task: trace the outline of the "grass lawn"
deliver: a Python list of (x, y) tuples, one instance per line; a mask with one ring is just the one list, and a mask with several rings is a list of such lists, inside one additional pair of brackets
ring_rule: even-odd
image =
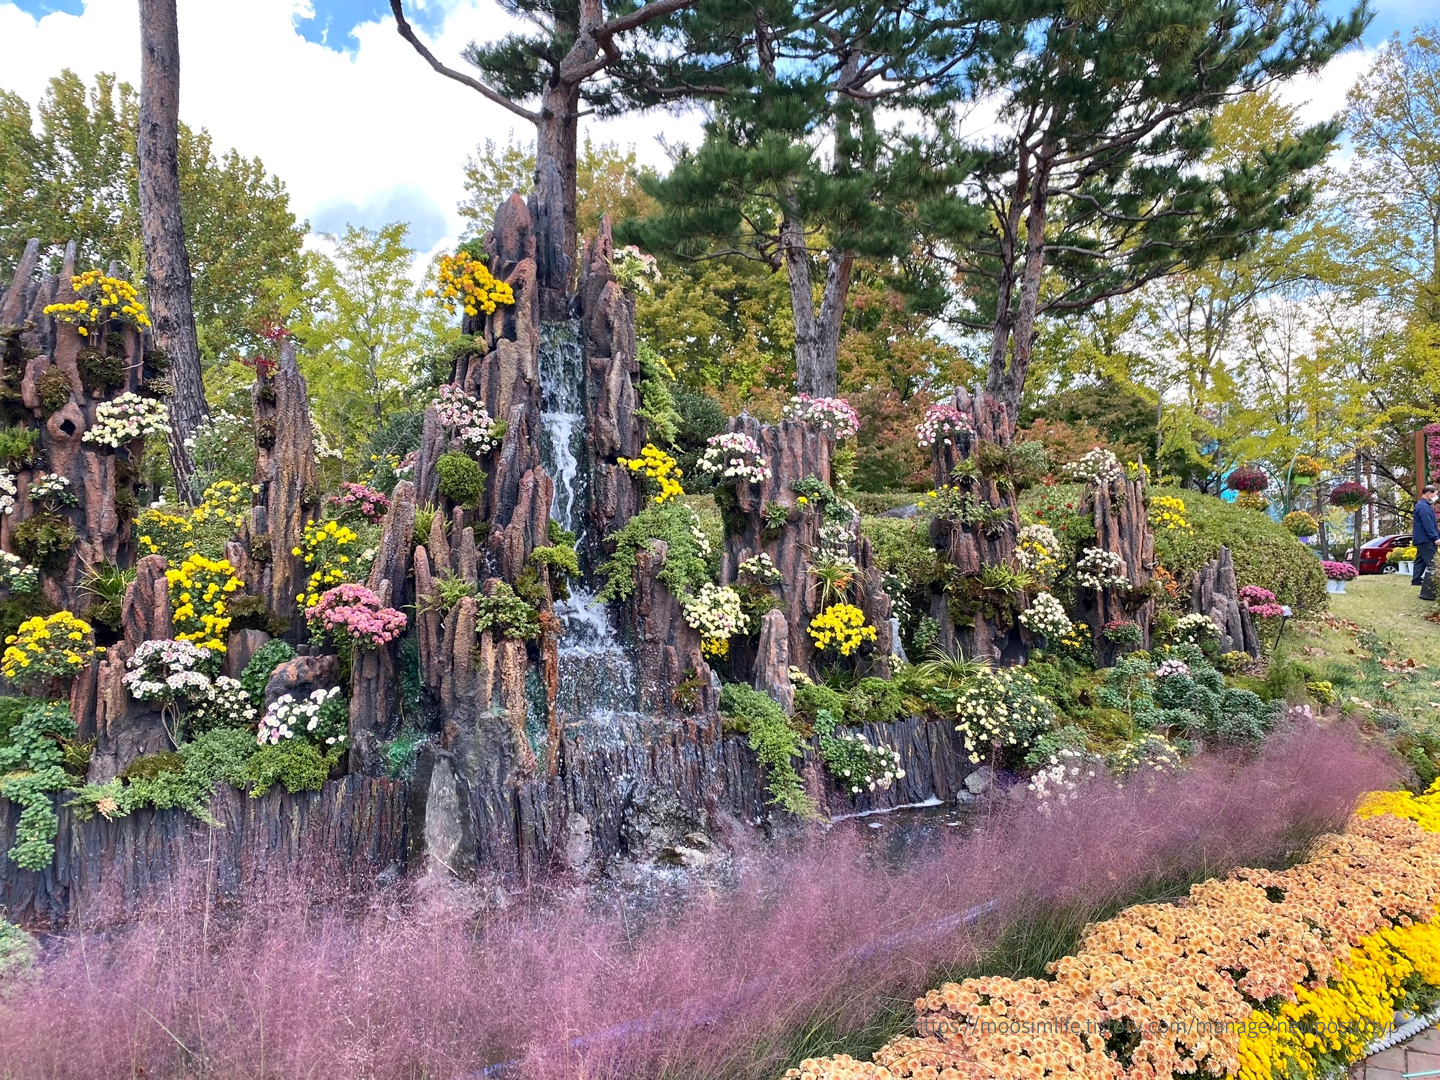
[(1421, 601), (1406, 577), (1392, 574), (1362, 577), (1347, 584), (1346, 594), (1330, 595), (1330, 611), (1320, 618), (1291, 624), (1285, 629), (1277, 654), (1279, 671), (1272, 678), (1287, 676), (1294, 681), (1328, 681), (1333, 687), (1338, 702), (1347, 713), (1374, 720), (1381, 728), (1406, 730), (1440, 740), (1440, 625), (1424, 617), (1440, 611), (1440, 603)]

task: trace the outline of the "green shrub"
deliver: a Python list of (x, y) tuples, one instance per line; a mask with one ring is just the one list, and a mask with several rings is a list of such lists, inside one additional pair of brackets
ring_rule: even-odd
[(162, 751), (134, 759), (119, 773), (120, 778), (127, 781), (152, 780), (163, 774), (184, 772), (184, 760), (179, 754), (172, 751)]
[(796, 717), (813, 724), (819, 712), (823, 710), (838, 716), (844, 716), (846, 705), (846, 698), (841, 692), (822, 684), (796, 686), (794, 693), (794, 713)]
[(599, 569), (607, 581), (600, 595), (603, 600), (626, 600), (634, 593), (635, 585), (636, 555), (654, 540), (665, 541), (668, 553), (658, 576), (672, 594), (678, 597), (689, 595), (711, 580), (713, 543), (708, 553), (695, 533), (701, 529), (697, 515), (686, 505), (669, 502), (662, 505), (653, 505), (640, 512), (611, 537), (615, 552)]
[(1184, 498), (1189, 530), (1166, 529), (1156, 532), (1155, 543), (1157, 558), (1186, 590), (1199, 566), (1216, 557), (1222, 544), (1229, 548), (1234, 562), (1238, 586), (1257, 585), (1275, 592), (1278, 602), (1290, 606), (1299, 614), (1321, 611), (1326, 605), (1326, 578), (1315, 555), (1279, 524), (1263, 514), (1238, 508), (1222, 500), (1187, 490), (1156, 488), (1152, 492)]
[(61, 704), (31, 703), (15, 716), (16, 706), (7, 706), (8, 728), (5, 740), (0, 743), (0, 796), (22, 807), (8, 857), (22, 869), (37, 871), (47, 867), (54, 856), (59, 822), (54, 805), (55, 794), (69, 786), (71, 781), (64, 768), (64, 742), (75, 738), (76, 728), (68, 707)]
[(892, 491), (878, 492), (857, 491), (850, 493), (849, 497), (863, 516), (878, 516), (888, 511), (902, 507), (915, 505), (919, 497), (918, 493), (905, 491), (897, 492)]
[[(413, 532), (413, 541), (416, 546), (428, 545), (438, 511), (433, 505), (417, 506), (415, 513)], [(448, 528), (448, 519), (441, 515), (442, 531)]]
[(850, 723), (888, 723), (899, 719), (905, 712), (903, 688), (894, 681), (876, 678), (865, 678), (856, 683), (846, 695), (845, 719)]
[(84, 349), (77, 355), (77, 364), (82, 383), (86, 390), (103, 392), (124, 387), (126, 382), (126, 368), (124, 359), (119, 356), (108, 356), (94, 349)]
[(291, 793), (320, 790), (334, 767), (340, 763), (345, 751), (340, 745), (323, 754), (309, 742), (298, 739), (289, 739), (276, 744), (259, 747), (245, 764), (245, 778), (252, 786), (251, 797), (257, 798), (265, 794), (278, 783)]
[(732, 731), (748, 733), (750, 746), (755, 752), (765, 776), (772, 803), (802, 818), (815, 819), (820, 816), (814, 801), (806, 794), (803, 783), (794, 765), (794, 758), (803, 756), (803, 745), (799, 734), (792, 728), (780, 706), (767, 695), (744, 684), (728, 683), (722, 687), (720, 710)]
[(900, 576), (910, 587), (937, 584), (944, 580), (945, 565), (939, 553), (930, 542), (927, 519), (920, 517), (906, 519), (875, 517), (861, 517), (861, 533), (871, 541), (876, 564), (883, 572)]
[(35, 428), (7, 426), (0, 429), (0, 461), (10, 467), (21, 467), (31, 463), (35, 455), (35, 447), (40, 434)]
[(42, 412), (48, 416), (62, 408), (71, 401), (72, 390), (69, 378), (63, 370), (57, 367), (52, 367), (36, 380), (36, 391)]
[(240, 680), (242, 686), (249, 695), (257, 708), (262, 707), (265, 688), (274, 669), (283, 663), (295, 658), (296, 652), (294, 648), (284, 641), (279, 639), (267, 642), (256, 651), (242, 672)]
[(476, 507), (485, 488), (486, 476), (484, 469), (475, 461), (464, 453), (452, 451), (440, 456), (436, 463), (440, 494), (460, 506)]
[(43, 571), (52, 574), (62, 572), (68, 564), (71, 548), (77, 537), (76, 531), (70, 521), (56, 514), (43, 513), (34, 515), (18, 524), (12, 534), (12, 542), (17, 554)]
[(636, 357), (640, 371), (640, 379), (637, 387), (641, 404), (636, 414), (647, 420), (650, 438), (657, 446), (666, 447), (674, 444), (684, 421), (678, 409), (672, 389), (675, 383), (675, 376), (658, 352), (646, 341), (638, 341), (636, 351)]
[(513, 640), (532, 640), (541, 634), (536, 607), (517, 594), (516, 590), (503, 581), (495, 585), (492, 595), (476, 595), (476, 628), (478, 632), (494, 630)]

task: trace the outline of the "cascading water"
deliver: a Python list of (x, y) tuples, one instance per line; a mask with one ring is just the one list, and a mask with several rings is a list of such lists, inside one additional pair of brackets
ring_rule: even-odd
[[(568, 735), (584, 734), (590, 742), (603, 735), (620, 735), (624, 729), (645, 719), (637, 712), (636, 670), (632, 658), (618, 635), (606, 607), (584, 583), (572, 582), (570, 599), (556, 603), (555, 612), (564, 629), (559, 644), (559, 683), (556, 706)], [(584, 360), (580, 343), (578, 321), (546, 323), (542, 328), (539, 361), (542, 390), (542, 462), (555, 484), (550, 517), (563, 528), (577, 534), (577, 547), (584, 539), (587, 476), (581, 462), (584, 443)]]

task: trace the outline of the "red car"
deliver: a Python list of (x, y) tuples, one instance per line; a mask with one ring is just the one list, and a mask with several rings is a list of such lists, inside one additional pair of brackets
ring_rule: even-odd
[(1394, 534), (1373, 539), (1362, 545), (1360, 551), (1359, 574), (1379, 574), (1393, 571), (1395, 565), (1386, 563), (1387, 557), (1394, 548), (1410, 546), (1411, 534)]

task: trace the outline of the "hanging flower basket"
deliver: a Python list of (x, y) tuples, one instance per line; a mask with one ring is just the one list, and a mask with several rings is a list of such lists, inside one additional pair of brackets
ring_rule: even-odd
[(1298, 486), (1308, 486), (1321, 475), (1323, 468), (1320, 462), (1312, 456), (1302, 454), (1297, 456), (1292, 463), (1290, 469), (1292, 483)]
[(1336, 486), (1329, 494), (1331, 504), (1354, 511), (1370, 501), (1371, 495), (1368, 489), (1364, 485), (1354, 481), (1349, 481)]
[(1264, 470), (1254, 466), (1246, 465), (1233, 470), (1226, 480), (1226, 487), (1237, 492), (1264, 492), (1269, 486), (1270, 481), (1268, 474)]
[(1284, 516), (1282, 520), (1284, 527), (1294, 535), (1298, 537), (1314, 536), (1318, 531), (1318, 523), (1312, 515), (1304, 511), (1294, 511)]

